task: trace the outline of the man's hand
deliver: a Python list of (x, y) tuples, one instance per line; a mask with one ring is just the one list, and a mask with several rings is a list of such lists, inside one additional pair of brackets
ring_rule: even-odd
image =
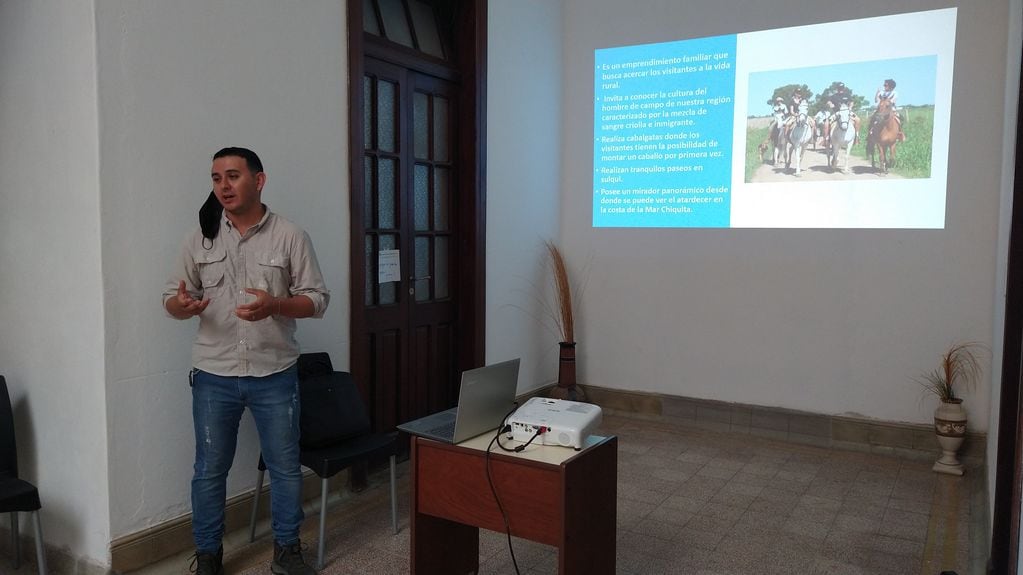
[(186, 319), (202, 313), (210, 303), (210, 299), (196, 300), (190, 295), (185, 288), (185, 283), (182, 279), (179, 283), (177, 295), (167, 300), (166, 307), (169, 313), (173, 316), (180, 319)]
[(273, 315), (275, 312), (280, 313), (280, 302), (266, 291), (247, 287), (244, 291), (256, 297), (255, 301), (237, 306), (235, 310), (235, 315), (242, 320), (251, 321), (259, 321)]

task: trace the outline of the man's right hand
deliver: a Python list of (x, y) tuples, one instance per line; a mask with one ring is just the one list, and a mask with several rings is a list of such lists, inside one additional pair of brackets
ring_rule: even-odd
[(186, 319), (202, 313), (210, 303), (210, 299), (197, 300), (190, 295), (185, 288), (185, 283), (182, 279), (179, 283), (177, 295), (167, 300), (166, 307), (168, 312), (173, 316), (180, 319)]

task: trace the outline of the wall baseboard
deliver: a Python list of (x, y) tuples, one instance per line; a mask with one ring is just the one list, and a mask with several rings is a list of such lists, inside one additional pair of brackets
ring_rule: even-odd
[[(191, 512), (140, 531), (115, 539), (111, 543), (111, 572), (122, 573), (138, 569), (187, 550), (194, 546), (191, 528)], [(225, 510), (225, 533), (247, 528), (250, 522), (252, 501), (255, 493), (255, 488), (228, 499)], [(303, 501), (320, 497), (321, 479), (311, 472), (307, 472), (303, 481)], [(260, 494), (258, 522), (268, 518), (270, 513), (269, 496), (269, 485), (265, 484)], [(344, 470), (331, 478), (327, 484), (332, 493), (347, 481), (349, 470)]]
[[(846, 416), (826, 415), (782, 408), (700, 399), (646, 392), (628, 391), (584, 385), (590, 402), (600, 405), (605, 413), (625, 415), (693, 426), (710, 430), (754, 435), (796, 443), (871, 453), (892, 455), (921, 460), (938, 458), (940, 450), (932, 425), (891, 422)], [(986, 433), (969, 432), (958, 454), (965, 465), (978, 465), (983, 462), (986, 452)], [(533, 392), (536, 396), (545, 394), (545, 388)]]

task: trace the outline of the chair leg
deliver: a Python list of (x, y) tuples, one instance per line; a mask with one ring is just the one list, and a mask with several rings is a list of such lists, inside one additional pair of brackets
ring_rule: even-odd
[(317, 562), (316, 566), (317, 570), (322, 570), (324, 565), (324, 548), (325, 528), (327, 507), (328, 485), (328, 478), (324, 477), (321, 482), (321, 503), (319, 529), (319, 540)]
[(250, 522), (250, 535), (249, 542), (254, 542), (256, 519), (257, 519), (259, 502), (264, 478), (264, 470), (258, 469), (257, 478)]
[(47, 575), (48, 573), (46, 562), (44, 542), (43, 537), (41, 523), (41, 513), (39, 509), (33, 512), (34, 517), (37, 561), (37, 571), (38, 575)]
[(398, 534), (396, 501), (396, 455), (390, 455), (390, 492), (391, 514), (392, 527), (394, 534)]
[(11, 524), (12, 544), (14, 554), (13, 565), (14, 570), (20, 568), (20, 546), (19, 521), (18, 512), (11, 512), (10, 515)]

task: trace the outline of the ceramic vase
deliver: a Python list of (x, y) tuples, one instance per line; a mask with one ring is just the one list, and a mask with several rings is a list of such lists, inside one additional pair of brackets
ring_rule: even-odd
[(559, 358), (558, 387), (573, 387), (576, 383), (575, 342), (559, 342), (560, 353)]
[(934, 425), (937, 438), (942, 450), (942, 454), (933, 466), (933, 470), (937, 472), (963, 476), (963, 465), (958, 461), (957, 453), (965, 438), (967, 423), (967, 413), (962, 404), (962, 399), (957, 398), (949, 401), (943, 401), (935, 411), (934, 418)]
[(576, 380), (575, 342), (559, 342), (560, 353), (559, 354), (558, 383), (550, 392), (551, 397), (558, 399), (565, 399), (575, 401), (586, 402), (586, 396), (581, 386), (577, 385)]

